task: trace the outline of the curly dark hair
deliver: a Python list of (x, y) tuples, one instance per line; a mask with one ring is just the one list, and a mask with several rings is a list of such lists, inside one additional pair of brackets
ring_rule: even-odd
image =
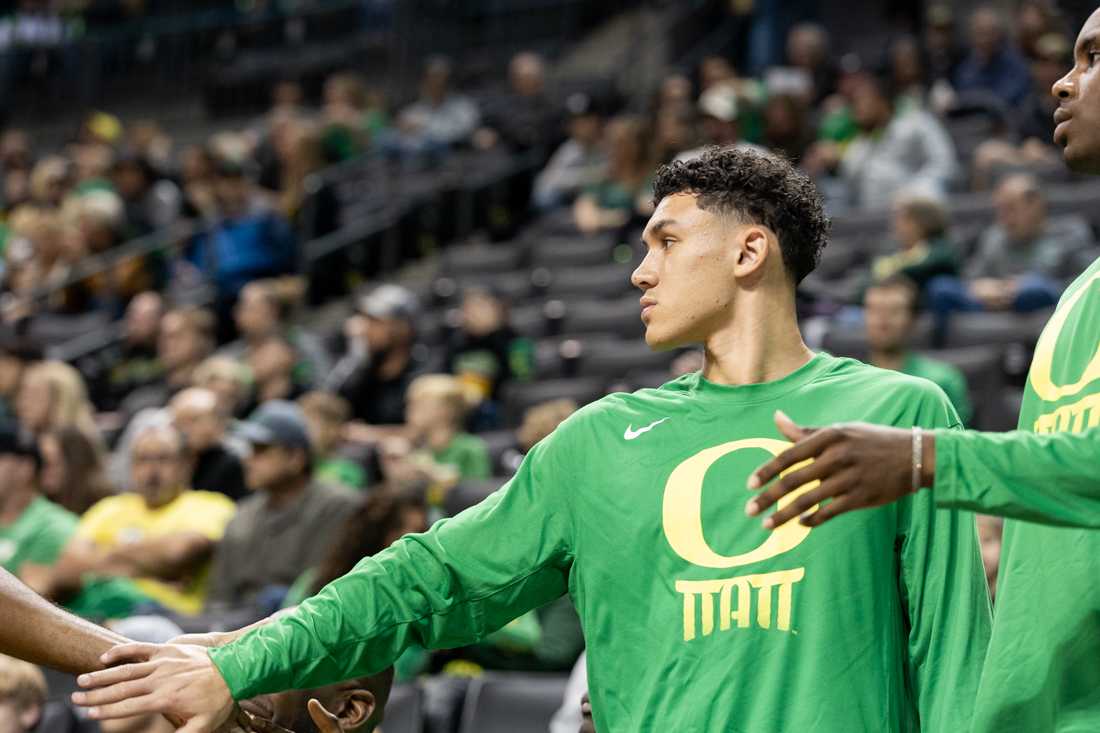
[(710, 147), (698, 158), (670, 163), (658, 169), (654, 183), (654, 204), (658, 204), (664, 197), (679, 193), (695, 193), (697, 205), (702, 209), (735, 215), (743, 220), (769, 227), (778, 237), (785, 267), (796, 285), (816, 267), (827, 240), (830, 222), (824, 212), (820, 196), (810, 178), (779, 155), (732, 147)]

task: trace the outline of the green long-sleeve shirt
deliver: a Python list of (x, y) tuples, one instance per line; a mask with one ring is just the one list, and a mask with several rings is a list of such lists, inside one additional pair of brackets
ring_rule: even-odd
[(934, 494), (939, 505), (1013, 517), (1005, 523), (994, 629), (975, 709), (974, 733), (1074, 733), (1100, 730), (1100, 531), (1100, 394), (1100, 264), (1099, 259), (1067, 289), (1037, 345), (1021, 409), (1019, 431), (1003, 434), (937, 433)]
[(603, 733), (744, 731), (897, 732), (967, 730), (989, 632), (989, 609), (972, 516), (935, 510), (929, 491), (879, 509), (846, 515), (813, 531), (795, 522), (770, 533), (744, 514), (746, 476), (766, 458), (785, 449), (772, 419), (777, 408), (808, 424), (860, 419), (901, 426), (957, 426), (958, 418), (941, 390), (929, 382), (821, 354), (782, 380), (739, 387), (716, 385), (692, 373), (658, 389), (610, 396), (581, 410), (532, 450), (510, 483), (476, 507), (399, 542), (353, 569), (291, 613), (210, 654), (237, 700), (279, 689), (313, 687), (386, 667), (409, 643), (435, 649), (472, 643), (526, 611), (569, 592), (588, 642), (589, 684), (596, 726)]

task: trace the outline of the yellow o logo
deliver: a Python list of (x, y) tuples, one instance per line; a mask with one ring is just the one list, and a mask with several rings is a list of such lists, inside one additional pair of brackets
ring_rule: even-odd
[(1038, 397), (1045, 402), (1054, 402), (1060, 399), (1078, 394), (1088, 385), (1100, 378), (1100, 346), (1078, 381), (1067, 385), (1054, 385), (1052, 377), (1053, 356), (1062, 330), (1072, 310), (1088, 288), (1100, 278), (1100, 272), (1097, 272), (1057, 309), (1045, 328), (1037, 344), (1029, 378), (1030, 382)]
[[(710, 568), (732, 568), (762, 561), (791, 550), (803, 541), (812, 530), (796, 521), (789, 522), (769, 533), (765, 541), (750, 552), (732, 556), (720, 555), (710, 547), (703, 536), (702, 517), (702, 492), (705, 476), (712, 465), (719, 459), (737, 450), (750, 449), (762, 449), (776, 456), (792, 444), (781, 440), (759, 438), (734, 441), (706, 449), (679, 464), (670, 475), (666, 484), (663, 501), (663, 526), (666, 537), (674, 551), (685, 560), (695, 565)], [(778, 501), (778, 508), (785, 507), (802, 494), (820, 484), (818, 480), (800, 487)], [(784, 475), (805, 465), (809, 461), (790, 467)]]

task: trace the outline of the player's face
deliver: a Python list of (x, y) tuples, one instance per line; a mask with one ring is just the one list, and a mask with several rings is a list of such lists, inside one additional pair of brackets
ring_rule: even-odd
[(1100, 173), (1100, 78), (1100, 10), (1096, 10), (1089, 18), (1081, 30), (1074, 49), (1074, 67), (1053, 85), (1052, 92), (1060, 103), (1053, 116), (1057, 125), (1054, 134), (1054, 142), (1063, 147), (1063, 156), (1069, 167), (1075, 171), (1085, 173)]
[(643, 234), (646, 256), (632, 275), (632, 283), (643, 291), (641, 317), (646, 326), (646, 341), (653, 349), (666, 349), (702, 342), (727, 323), (732, 312), (735, 284), (734, 270), (739, 254), (736, 235), (739, 228), (730, 218), (698, 208), (695, 195), (681, 193), (664, 197), (656, 208)]

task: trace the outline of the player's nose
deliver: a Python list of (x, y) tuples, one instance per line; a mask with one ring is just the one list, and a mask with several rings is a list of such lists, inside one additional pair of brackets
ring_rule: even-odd
[(634, 286), (644, 291), (653, 288), (657, 283), (657, 276), (656, 271), (649, 262), (649, 258), (647, 255), (633, 272), (631, 276), (631, 281)]

